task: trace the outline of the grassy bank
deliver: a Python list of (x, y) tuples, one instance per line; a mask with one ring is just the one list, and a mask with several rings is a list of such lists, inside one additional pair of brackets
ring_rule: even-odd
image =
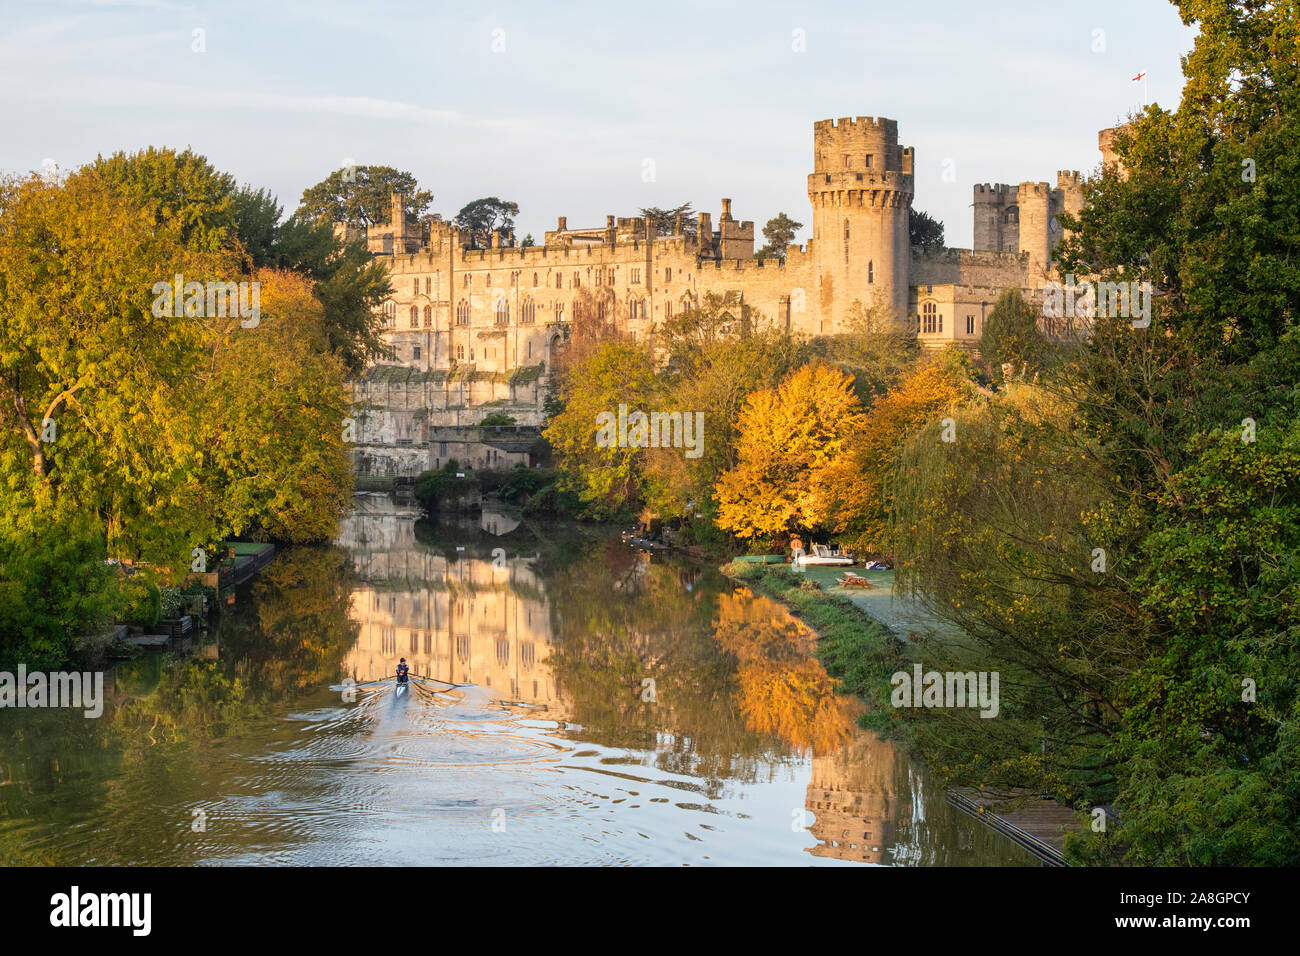
[(889, 700), (891, 674), (912, 666), (905, 642), (889, 627), (872, 617), (847, 598), (828, 593), (816, 582), (791, 571), (787, 566), (733, 562), (722, 567), (723, 574), (788, 605), (818, 635), (817, 654), (828, 674), (840, 681), (843, 692), (856, 694), (867, 703), (868, 709), (862, 718), (863, 726), (895, 738), (906, 737), (905, 725), (896, 719)]

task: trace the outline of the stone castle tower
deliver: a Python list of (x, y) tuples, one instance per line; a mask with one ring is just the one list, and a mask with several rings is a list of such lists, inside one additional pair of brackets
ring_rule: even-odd
[(814, 124), (814, 173), (808, 177), (808, 192), (813, 211), (813, 237), (811, 248), (816, 285), (816, 309), (820, 312), (822, 328), (814, 331), (830, 333), (842, 330), (855, 300), (887, 308), (900, 321), (907, 318), (910, 262), (909, 215), (914, 189), (914, 156), (912, 148), (898, 146), (897, 121), (883, 118), (859, 117), (819, 121)]

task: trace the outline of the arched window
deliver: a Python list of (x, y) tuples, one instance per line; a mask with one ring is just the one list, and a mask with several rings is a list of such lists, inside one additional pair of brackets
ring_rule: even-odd
[(418, 295), (420, 290), (420, 282), (418, 277), (413, 279), (413, 294)]
[(579, 288), (581, 284), (581, 279), (579, 273), (575, 271), (573, 274), (573, 288)]
[(533, 287), (538, 287), (539, 283), (539, 274), (536, 272), (534, 272), (533, 277)]
[(603, 299), (597, 303), (597, 317), (598, 321), (603, 322), (607, 319), (607, 302)]
[(874, 282), (874, 266), (872, 261), (869, 261), (868, 266), (868, 274), (867, 278), (869, 284)]
[(432, 306), (425, 306), (423, 311), (424, 321), (424, 326), (429, 329), (432, 325)]
[(503, 296), (496, 300), (495, 307), (495, 321), (497, 325), (509, 325), (510, 311), (509, 301)]
[(521, 324), (532, 324), (535, 320), (535, 304), (531, 299), (527, 299), (523, 304), (520, 311), (520, 320)]
[(471, 275), (467, 272), (463, 277), (463, 288), (470, 288), (471, 284)]
[(562, 281), (563, 277), (562, 274), (557, 272), (556, 277), (556, 288), (562, 288)]
[(459, 344), (456, 348), (456, 357), (458, 361), (464, 360), (464, 346)]
[(933, 333), (941, 330), (940, 320), (938, 316), (937, 305), (932, 302), (923, 303), (922, 312), (922, 332), (929, 333)]
[(463, 299), (457, 304), (456, 319), (456, 324), (462, 326), (468, 325), (470, 318), (470, 307), (468, 301)]
[(564, 303), (555, 303), (554, 310), (555, 308), (555, 321), (559, 322), (564, 320)]
[(410, 328), (418, 328), (419, 322), (419, 308), (413, 305), (410, 309)]

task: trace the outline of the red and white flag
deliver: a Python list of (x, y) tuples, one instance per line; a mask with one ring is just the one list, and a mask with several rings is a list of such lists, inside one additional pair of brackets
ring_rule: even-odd
[(1143, 80), (1147, 75), (1145, 71), (1133, 77), (1131, 81), (1137, 82)]

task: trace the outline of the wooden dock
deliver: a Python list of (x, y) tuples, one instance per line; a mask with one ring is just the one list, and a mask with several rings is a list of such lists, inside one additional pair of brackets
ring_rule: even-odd
[(969, 789), (952, 788), (947, 791), (947, 802), (1002, 834), (1040, 859), (1044, 864), (1054, 866), (1069, 866), (1064, 851), (1066, 834), (1071, 831), (1084, 832), (1076, 812), (1052, 799), (1044, 799), (1027, 791), (997, 798)]

